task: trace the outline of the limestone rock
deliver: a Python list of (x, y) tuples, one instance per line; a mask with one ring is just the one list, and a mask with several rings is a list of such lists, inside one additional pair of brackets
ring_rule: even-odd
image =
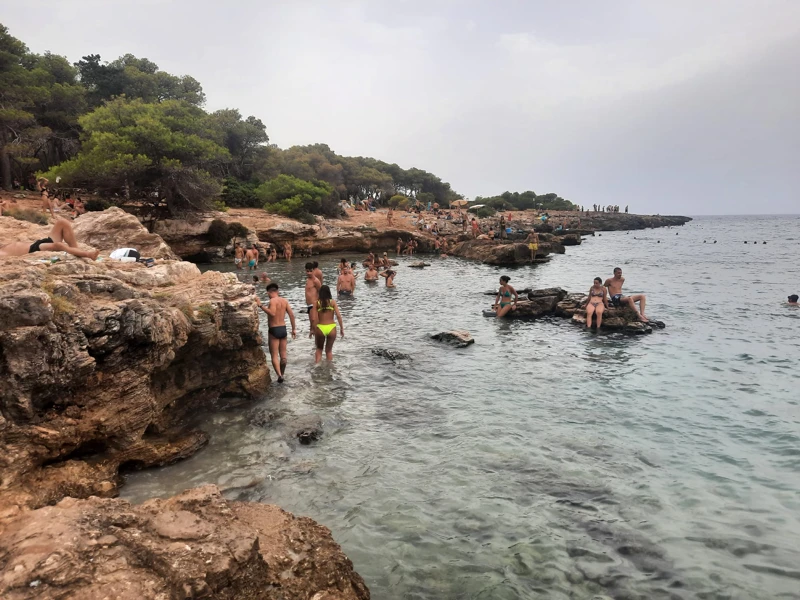
[(0, 403), (3, 419), (0, 425), (0, 511), (10, 505), (37, 507), (55, 502), (65, 496), (114, 495), (119, 484), (118, 469), (167, 464), (196, 452), (208, 440), (202, 432), (185, 430), (181, 425), (184, 415), (216, 402), (220, 396), (246, 398), (259, 394), (270, 383), (251, 286), (237, 282), (235, 275), (200, 271), (191, 263), (169, 262), (150, 268), (138, 263), (96, 262), (73, 258), (50, 266), (24, 256), (0, 260)]
[(407, 266), (411, 268), (422, 268), (431, 266), (431, 264), (423, 261), (416, 261), (414, 262), (407, 265)]
[(453, 331), (442, 332), (431, 336), (432, 339), (446, 343), (456, 347), (465, 347), (474, 343), (474, 340), (468, 331), (464, 330), (451, 330)]
[(64, 499), (58, 504), (23, 513), (0, 532), (0, 564), (4, 565), (0, 577), (0, 597), (9, 600), (102, 599), (127, 600), (165, 600), (173, 598), (214, 598), (234, 600), (286, 600), (290, 598), (335, 598), (341, 600), (369, 600), (369, 590), (326, 528), (307, 518), (299, 518), (272, 505), (226, 501), (214, 485), (193, 489), (167, 500), (151, 500), (137, 506), (121, 500), (93, 497), (86, 500)]
[[(453, 255), (473, 260), (477, 260), (489, 265), (506, 266), (530, 264), (531, 255), (527, 244), (521, 241), (517, 242), (494, 240), (468, 239), (455, 245), (449, 252)], [(540, 260), (552, 253), (564, 253), (565, 249), (556, 236), (545, 234), (540, 234), (539, 248), (536, 253), (536, 261)]]
[(177, 259), (176, 255), (159, 235), (148, 232), (134, 215), (128, 213), (117, 207), (113, 207), (102, 211), (85, 213), (73, 221), (73, 227), (78, 241), (106, 252), (122, 247), (136, 248), (143, 257), (150, 257), (160, 259)]
[(301, 444), (309, 444), (313, 441), (317, 441), (322, 437), (323, 429), (322, 419), (317, 415), (303, 415), (295, 419), (291, 425), (293, 432), (293, 436), (299, 440)]

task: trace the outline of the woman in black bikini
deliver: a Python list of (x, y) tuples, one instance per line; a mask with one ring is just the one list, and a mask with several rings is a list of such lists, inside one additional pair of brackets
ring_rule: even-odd
[(89, 258), (96, 260), (99, 254), (99, 250), (84, 251), (79, 249), (71, 223), (64, 219), (58, 219), (50, 231), (49, 237), (32, 242), (16, 242), (0, 247), (0, 257), (7, 256), (21, 256), (39, 251), (50, 252), (66, 252), (75, 256)]
[(586, 326), (591, 329), (592, 315), (596, 315), (596, 324), (598, 331), (602, 323), (602, 316), (604, 312), (608, 307), (608, 297), (606, 288), (602, 284), (602, 278), (596, 277), (592, 286), (589, 291), (589, 297), (586, 306)]

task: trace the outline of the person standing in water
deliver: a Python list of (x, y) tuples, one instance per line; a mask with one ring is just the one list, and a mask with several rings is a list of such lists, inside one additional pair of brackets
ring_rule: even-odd
[(503, 275), (500, 279), (500, 286), (495, 300), (496, 318), (501, 318), (505, 316), (511, 311), (516, 309), (518, 299), (518, 295), (515, 289), (509, 285), (510, 277)]
[(596, 324), (598, 331), (602, 323), (602, 316), (604, 312), (608, 307), (608, 296), (606, 288), (603, 286), (601, 277), (596, 277), (592, 286), (589, 291), (586, 306), (586, 324), (587, 328), (591, 328), (592, 318), (592, 314), (596, 315)]
[(305, 266), (306, 278), (305, 291), (306, 311), (309, 316), (310, 323), (309, 338), (313, 337), (317, 320), (316, 309), (316, 303), (318, 299), (318, 294), (322, 284), (320, 280), (314, 275), (314, 263), (308, 262)]
[(245, 256), (245, 252), (240, 243), (236, 243), (235, 252), (234, 262), (237, 269), (242, 269), (242, 264)]
[(333, 360), (332, 348), (337, 336), (336, 324), (334, 320), (334, 316), (338, 321), (340, 334), (344, 339), (344, 331), (342, 319), (337, 302), (333, 300), (329, 286), (323, 285), (319, 291), (319, 298), (316, 305), (318, 320), (315, 333), (315, 341), (316, 345), (315, 358), (316, 363), (321, 361), (323, 349), (324, 349), (328, 362)]
[(396, 254), (399, 256), (401, 254), (403, 247), (403, 242), (402, 238), (398, 237), (396, 244)]
[(356, 280), (349, 266), (344, 266), (341, 273), (338, 278), (337, 283), (337, 294), (340, 296), (353, 296), (356, 285)]
[(245, 258), (247, 261), (248, 270), (254, 270), (257, 268), (258, 254), (257, 250), (252, 247), (247, 250), (245, 254)]
[(323, 273), (319, 266), (318, 262), (314, 260), (313, 265), (313, 273), (315, 277), (319, 280), (322, 285), (323, 281)]
[(392, 288), (396, 287), (393, 282), (395, 275), (396, 277), (396, 273), (393, 269), (389, 268), (379, 274), (381, 277), (385, 277), (386, 285), (387, 288)]
[(370, 264), (365, 274), (364, 278), (366, 282), (374, 282), (378, 280), (379, 275), (376, 269), (374, 264)]
[(270, 354), (273, 366), (278, 376), (278, 383), (283, 383), (287, 361), (287, 332), (285, 322), (286, 315), (288, 314), (292, 329), (291, 334), (293, 339), (296, 338), (296, 327), (294, 314), (288, 302), (279, 295), (279, 287), (277, 283), (270, 283), (266, 289), (269, 296), (269, 304), (265, 308), (256, 295), (256, 303), (268, 316), (268, 341)]

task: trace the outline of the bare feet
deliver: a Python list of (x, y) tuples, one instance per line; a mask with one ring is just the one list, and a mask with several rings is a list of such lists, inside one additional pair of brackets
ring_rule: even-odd
[(649, 318), (644, 315), (645, 314), (640, 314), (639, 317), (639, 321), (642, 322), (646, 323), (649, 322)]

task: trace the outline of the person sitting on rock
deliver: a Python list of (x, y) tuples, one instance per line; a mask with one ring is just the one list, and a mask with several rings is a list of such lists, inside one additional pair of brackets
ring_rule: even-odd
[[(606, 280), (603, 285), (607, 288), (610, 295), (611, 304), (615, 307), (628, 306), (637, 314), (640, 321), (648, 323), (648, 319), (645, 314), (646, 296), (643, 294), (636, 294), (632, 296), (624, 296), (622, 292), (622, 287), (626, 279), (622, 275), (622, 268), (616, 267), (613, 272), (613, 277)], [(637, 302), (641, 305), (638, 311), (635, 302)]]
[(500, 287), (497, 294), (494, 305), (496, 312), (496, 317), (499, 318), (505, 317), (509, 312), (517, 308), (518, 295), (515, 289), (509, 285), (510, 277), (503, 275), (500, 279)]
[(66, 252), (74, 256), (96, 260), (99, 255), (99, 250), (93, 249), (86, 251), (79, 249), (71, 223), (65, 219), (58, 219), (51, 230), (48, 237), (32, 242), (14, 242), (0, 248), (0, 257), (11, 256), (21, 256), (39, 251), (50, 252)]
[(587, 328), (591, 328), (592, 316), (596, 315), (596, 324), (598, 331), (602, 324), (602, 316), (604, 312), (608, 307), (608, 296), (606, 288), (603, 286), (601, 277), (596, 277), (589, 291), (586, 306), (586, 324)]

